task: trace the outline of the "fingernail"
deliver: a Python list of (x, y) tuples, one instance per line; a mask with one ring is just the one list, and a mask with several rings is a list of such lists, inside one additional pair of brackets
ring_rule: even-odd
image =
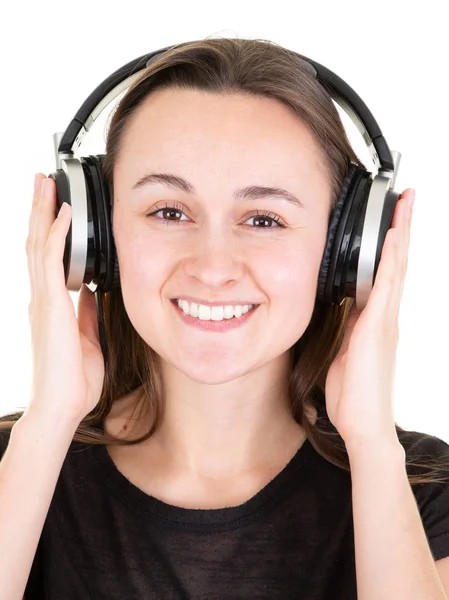
[(411, 210), (413, 208), (415, 197), (415, 189), (412, 189), (412, 192), (410, 193), (409, 200), (409, 209)]
[(34, 183), (34, 190), (35, 192), (38, 191), (39, 187), (39, 173), (35, 174)]

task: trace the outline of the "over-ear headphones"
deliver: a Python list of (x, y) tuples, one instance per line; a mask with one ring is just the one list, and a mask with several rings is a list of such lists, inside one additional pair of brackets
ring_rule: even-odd
[[(342, 107), (360, 131), (370, 151), (377, 170), (376, 176), (354, 163), (350, 165), (337, 203), (330, 219), (326, 244), (320, 268), (317, 291), (317, 301), (330, 304), (341, 304), (346, 297), (354, 297), (359, 311), (366, 306), (375, 278), (387, 232), (391, 225), (395, 207), (400, 194), (393, 190), (401, 156), (399, 152), (391, 152), (383, 135), (371, 112), (354, 90), (337, 75), (322, 65), (304, 56), (294, 52), (335, 101)], [(120, 286), (119, 268), (112, 231), (111, 214), (112, 199), (101, 168), (104, 155), (74, 158), (74, 150), (80, 146), (83, 138), (97, 118), (116, 96), (132, 84), (152, 60), (174, 47), (170, 46), (142, 56), (126, 64), (103, 81), (84, 102), (64, 132), (53, 134), (57, 170), (49, 175), (57, 184), (57, 212), (64, 201), (72, 206), (72, 220), (66, 239), (63, 260), (67, 289), (78, 292), (84, 282), (96, 294), (100, 339), (106, 361), (107, 353), (102, 307), (102, 294)]]

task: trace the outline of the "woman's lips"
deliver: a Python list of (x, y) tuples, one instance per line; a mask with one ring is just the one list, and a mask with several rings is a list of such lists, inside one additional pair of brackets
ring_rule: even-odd
[(171, 300), (171, 302), (180, 317), (186, 324), (206, 331), (223, 332), (238, 328), (247, 322), (255, 312), (259, 305), (254, 306), (251, 310), (239, 317), (234, 317), (230, 319), (223, 319), (222, 321), (204, 320), (185, 314), (179, 307), (176, 300)]

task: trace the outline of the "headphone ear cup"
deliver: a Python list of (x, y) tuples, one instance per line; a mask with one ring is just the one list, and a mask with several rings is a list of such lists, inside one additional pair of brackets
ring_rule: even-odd
[(107, 292), (120, 286), (120, 280), (118, 260), (114, 240), (112, 226), (112, 201), (109, 188), (103, 176), (102, 163), (105, 155), (90, 156), (81, 160), (85, 168), (87, 185), (90, 189), (90, 197), (92, 209), (94, 236), (95, 234), (95, 264), (94, 281), (101, 292)]
[(356, 292), (358, 259), (364, 216), (366, 209), (366, 202), (372, 182), (371, 174), (362, 167), (352, 163), (344, 180), (340, 196), (330, 219), (326, 243), (318, 278), (317, 301), (326, 304), (341, 304), (345, 297), (356, 297)]
[(89, 285), (93, 283), (98, 291), (107, 292), (116, 287), (120, 287), (119, 269), (112, 229), (111, 210), (112, 204), (108, 186), (103, 176), (102, 167), (103, 155), (83, 157), (79, 159), (72, 158), (62, 159), (60, 168), (48, 176), (55, 180), (57, 193), (56, 208), (56, 216), (62, 204), (66, 202), (72, 206), (72, 221), (66, 236), (63, 260), (66, 286), (69, 290), (79, 291), (83, 283)]

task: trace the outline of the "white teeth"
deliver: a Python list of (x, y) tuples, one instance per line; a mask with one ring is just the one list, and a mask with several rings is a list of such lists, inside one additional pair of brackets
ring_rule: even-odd
[(210, 320), (211, 318), (211, 311), (210, 307), (203, 305), (199, 304), (199, 319), (202, 320)]
[(223, 315), (225, 319), (229, 319), (233, 317), (234, 316), (233, 307), (230, 305), (226, 305), (224, 308)]
[(222, 321), (224, 319), (230, 319), (234, 317), (239, 318), (253, 308), (252, 304), (241, 306), (243, 305), (234, 306), (230, 305), (222, 306), (214, 306), (212, 307), (195, 303), (194, 302), (190, 303), (185, 300), (179, 299), (177, 301), (178, 306), (182, 309), (185, 314), (204, 320)]

